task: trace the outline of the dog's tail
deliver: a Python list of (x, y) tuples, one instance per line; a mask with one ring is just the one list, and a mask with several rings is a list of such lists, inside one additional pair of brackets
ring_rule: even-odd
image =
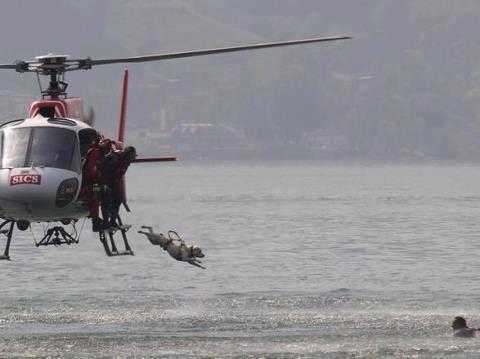
[(151, 233), (143, 231), (138, 231), (138, 233), (146, 235), (147, 238), (152, 245), (158, 245), (162, 246), (162, 244), (159, 238), (155, 238), (155, 237), (162, 236), (163, 238), (163, 234), (155, 235), (152, 231)]

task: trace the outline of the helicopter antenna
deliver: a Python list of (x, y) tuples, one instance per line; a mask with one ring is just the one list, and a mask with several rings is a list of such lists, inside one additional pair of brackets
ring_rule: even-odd
[(41, 82), (39, 73), (36, 73), (37, 81), (39, 87), (40, 93), (43, 93), (43, 90)]
[(50, 77), (48, 88), (44, 91), (40, 85), (42, 96), (54, 99), (65, 96), (68, 85), (64, 80), (64, 75), (66, 72), (79, 70), (88, 70), (95, 66), (122, 63), (134, 63), (169, 60), (218, 54), (287, 46), (324, 42), (331, 42), (351, 39), (351, 36), (334, 36), (330, 37), (314, 38), (280, 42), (274, 42), (210, 49), (158, 54), (152, 54), (141, 56), (121, 58), (116, 58), (100, 59), (94, 60), (89, 57), (81, 59), (71, 59), (66, 55), (57, 55), (51, 54), (35, 57), (35, 60), (23, 61), (17, 61), (11, 64), (0, 64), (0, 69), (10, 69), (20, 73), (29, 72), (34, 72), (39, 76), (41, 75)]

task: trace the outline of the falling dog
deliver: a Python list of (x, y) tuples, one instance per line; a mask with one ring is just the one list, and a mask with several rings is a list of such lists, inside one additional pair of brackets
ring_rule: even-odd
[(185, 243), (175, 231), (169, 231), (166, 236), (161, 233), (154, 233), (152, 227), (148, 226), (143, 226), (140, 228), (148, 229), (148, 232), (144, 231), (138, 231), (138, 233), (145, 234), (152, 245), (158, 245), (168, 252), (170, 256), (179, 261), (183, 261), (195, 266), (205, 269), (207, 269), (198, 263), (203, 263), (198, 258), (202, 258), (205, 256), (202, 251), (198, 246), (185, 244)]

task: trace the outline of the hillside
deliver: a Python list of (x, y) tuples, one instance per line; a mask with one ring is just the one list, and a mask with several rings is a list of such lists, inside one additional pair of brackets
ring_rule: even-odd
[[(307, 157), (328, 155), (331, 138), (343, 144), (334, 150), (335, 156), (373, 158), (441, 158), (469, 160), (480, 158), (480, 106), (480, 69), (477, 63), (480, 42), (475, 35), (476, 23), (480, 13), (480, 2), (469, 0), (455, 2), (444, 0), (360, 0), (356, 1), (274, 0), (253, 1), (205, 0), (86, 1), (76, 3), (48, 0), (42, 5), (26, 0), (6, 6), (0, 17), (3, 62), (53, 51), (79, 56), (108, 57), (204, 48), (254, 42), (333, 34), (353, 34), (355, 41), (333, 45), (280, 49), (144, 65), (132, 65), (129, 140), (148, 145), (141, 137), (150, 132), (165, 133), (180, 123), (209, 123), (225, 125), (245, 134), (249, 143), (262, 147), (282, 148), (282, 157), (308, 145)], [(112, 133), (121, 67), (71, 76), (73, 92), (84, 96), (96, 107), (100, 129)], [(11, 112), (22, 113), (21, 99), (35, 94), (34, 83), (30, 77), (2, 73), (4, 89), (0, 99), (6, 118)], [(53, 7), (56, 21), (38, 21), (48, 17)], [(21, 17), (25, 22), (18, 31), (12, 31)], [(27, 6), (35, 11), (24, 14)]]

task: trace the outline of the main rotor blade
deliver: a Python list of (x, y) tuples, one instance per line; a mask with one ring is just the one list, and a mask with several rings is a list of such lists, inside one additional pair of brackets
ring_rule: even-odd
[(282, 42), (277, 42), (263, 43), (250, 45), (231, 47), (181, 52), (161, 54), (154, 54), (142, 56), (123, 58), (118, 58), (94, 60), (89, 60), (88, 64), (92, 66), (120, 63), (133, 63), (174, 59), (209, 55), (216, 54), (260, 49), (304, 44), (320, 42), (327, 42), (351, 39), (351, 36), (337, 36), (333, 37), (315, 38)]
[(18, 65), (14, 64), (0, 64), (0, 69), (16, 69)]
[(137, 163), (143, 163), (158, 162), (162, 162), (177, 161), (177, 158), (175, 157), (151, 157), (147, 158), (137, 158), (132, 162)]

